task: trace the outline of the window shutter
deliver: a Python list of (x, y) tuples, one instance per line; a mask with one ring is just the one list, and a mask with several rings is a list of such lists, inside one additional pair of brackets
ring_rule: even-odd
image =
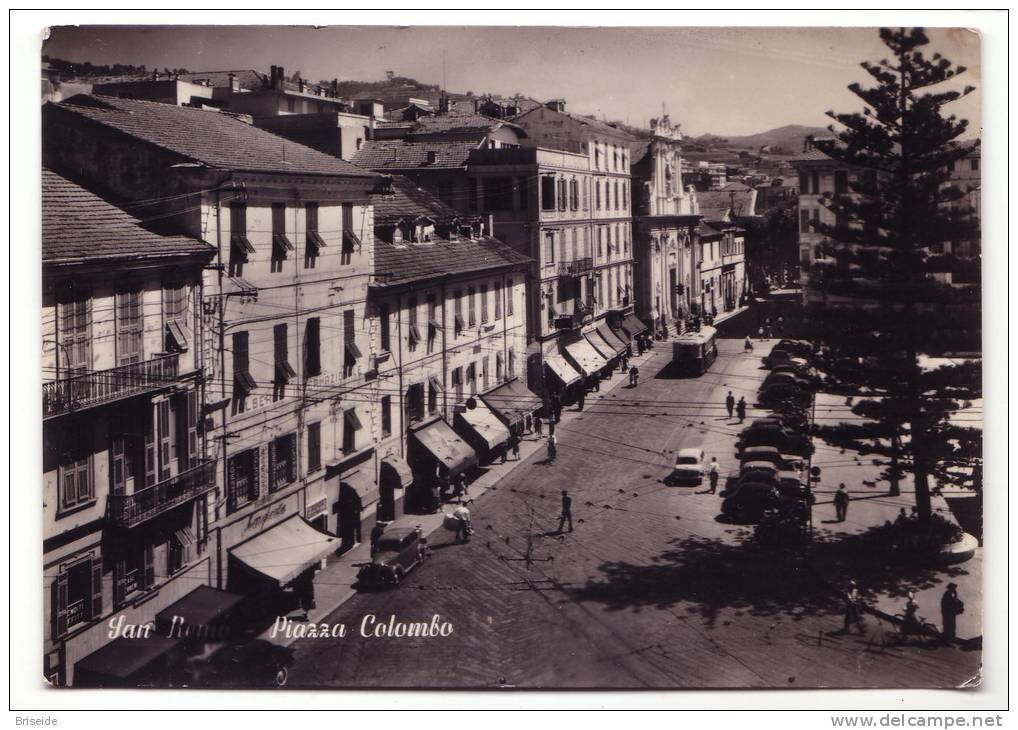
[(197, 430), (199, 417), (198, 400), (198, 394), (196, 390), (192, 390), (187, 393), (187, 464), (189, 468), (197, 466), (199, 455)]
[(150, 543), (144, 547), (144, 588), (149, 588), (154, 585), (155, 580), (154, 565), (154, 546)]
[(102, 612), (102, 561), (101, 557), (94, 557), (91, 564), (92, 584), (91, 619), (95, 619), (101, 616)]
[(237, 465), (236, 458), (232, 458), (228, 461), (227, 470), (228, 472), (227, 477), (227, 510), (231, 513), (236, 510), (237, 504), (236, 496), (237, 480)]
[(123, 495), (126, 491), (125, 437), (121, 432), (114, 435), (111, 441), (111, 493), (115, 495)]
[(297, 465), (296, 442), (296, 435), (292, 434), (287, 440), (288, 454), (288, 482), (294, 482), (297, 478)]
[(168, 400), (163, 400), (157, 404), (158, 420), (159, 452), (159, 481), (170, 479), (170, 461), (171, 457), (170, 448), (171, 435), (170, 428), (169, 408), (170, 404)]
[(269, 442), (268, 447), (268, 464), (269, 486), (270, 491), (276, 487), (276, 466), (277, 460), (276, 443), (278, 443), (274, 440)]
[(252, 462), (253, 473), (250, 482), (251, 495), (250, 496), (252, 500), (256, 500), (260, 497), (261, 491), (260, 448), (255, 448), (253, 452)]
[(57, 636), (61, 636), (67, 633), (68, 573), (62, 572), (57, 575), (56, 582), (56, 632)]
[(120, 559), (114, 563), (114, 603), (116, 608), (122, 605), (125, 597), (125, 590), (126, 560)]
[(156, 475), (157, 471), (157, 459), (154, 428), (154, 420), (151, 408), (146, 410), (143, 423), (144, 441), (145, 477), (145, 486), (150, 486), (156, 483), (157, 479)]

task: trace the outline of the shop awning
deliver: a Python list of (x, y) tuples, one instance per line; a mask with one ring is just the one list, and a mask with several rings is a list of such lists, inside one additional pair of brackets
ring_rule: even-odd
[(162, 662), (166, 661), (171, 653), (182, 643), (182, 639), (168, 637), (156, 634), (148, 638), (118, 638), (78, 661), (75, 665), (74, 685), (89, 686), (120, 686), (125, 685), (135, 679), (142, 680), (145, 676), (146, 670), (158, 670)]
[(634, 313), (627, 313), (622, 322), (622, 328), (632, 337), (638, 334), (645, 332), (649, 329)]
[[(202, 585), (155, 615), (156, 633), (165, 636), (170, 634), (171, 628), (175, 631), (189, 629), (193, 631), (213, 625), (228, 615), (245, 597), (217, 589), (210, 586)], [(178, 617), (175, 623), (174, 617)]]
[(363, 509), (378, 501), (379, 497), (379, 490), (374, 477), (370, 472), (364, 469), (361, 469), (342, 476), (339, 481), (342, 489), (344, 485), (354, 490), (361, 501), (361, 508)]
[(233, 548), (229, 552), (245, 567), (282, 587), (290, 582), (308, 568), (339, 547), (339, 539), (318, 531), (297, 514), (289, 518), (251, 539)]
[(587, 376), (591, 376), (596, 374), (608, 364), (606, 359), (601, 354), (597, 352), (585, 338), (580, 338), (579, 340), (565, 345), (565, 349), (567, 354), (583, 374)]
[(598, 333), (602, 336), (609, 345), (614, 347), (617, 354), (620, 355), (624, 354), (629, 344), (622, 338), (606, 323), (597, 326)]
[(387, 467), (395, 473), (399, 481), (399, 487), (406, 488), (412, 484), (414, 479), (412, 469), (406, 461), (398, 457), (391, 456), (383, 459), (380, 465), (380, 478), (384, 473), (384, 468)]
[(553, 353), (545, 356), (544, 361), (547, 366), (562, 383), (566, 388), (582, 378), (581, 373), (568, 363), (563, 356), (557, 353)]
[(474, 451), (452, 428), (444, 419), (437, 419), (421, 429), (412, 432), (412, 436), (441, 464), (453, 475), (467, 470), (477, 463), (477, 457)]
[(498, 415), (507, 426), (512, 427), (543, 406), (542, 399), (530, 391), (523, 382), (516, 378), (505, 383), (482, 395), (481, 399)]
[(509, 440), (509, 432), (498, 417), (481, 399), (477, 398), (473, 409), (466, 409), (456, 415), (486, 444), (486, 448), (490, 450)]
[(583, 335), (590, 344), (601, 356), (607, 360), (613, 359), (616, 355), (614, 347), (610, 346), (595, 329)]

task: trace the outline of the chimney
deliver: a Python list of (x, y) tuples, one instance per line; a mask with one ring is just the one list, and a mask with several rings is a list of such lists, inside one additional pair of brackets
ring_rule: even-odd
[(273, 89), (281, 91), (284, 87), (284, 75), (285, 77), (284, 67), (280, 66), (276, 67), (276, 76), (273, 85)]
[(302, 78), (298, 80), (298, 88), (301, 93), (304, 93), (306, 89), (306, 85), (304, 79)]
[(427, 164), (432, 165), (437, 164), (437, 151), (431, 150), (427, 152)]
[[(448, 114), (450, 109), (450, 100), (448, 96), (443, 92), (439, 100), (439, 110), (438, 110), (440, 114)], [(477, 102), (475, 100), (475, 111)]]
[(333, 79), (331, 83), (331, 97), (338, 97), (338, 79)]
[(545, 106), (550, 109), (557, 112), (565, 112), (566, 101), (563, 99), (554, 99), (546, 102)]

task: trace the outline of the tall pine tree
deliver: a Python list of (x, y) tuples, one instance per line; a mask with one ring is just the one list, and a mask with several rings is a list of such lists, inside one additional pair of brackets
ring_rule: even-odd
[(941, 483), (965, 479), (957, 464), (971, 463), (981, 452), (981, 430), (951, 419), (969, 401), (981, 396), (981, 369), (977, 360), (958, 360), (957, 354), (981, 350), (978, 222), (966, 202), (966, 191), (951, 183), (951, 169), (975, 150), (978, 143), (960, 142), (968, 122), (944, 115), (942, 108), (975, 89), (937, 91), (932, 89), (966, 71), (937, 54), (927, 57), (921, 49), (930, 42), (921, 28), (879, 31), (893, 57), (861, 66), (876, 82), (867, 88), (857, 83), (848, 87), (865, 104), (862, 113), (829, 113), (835, 139), (817, 141), (815, 145), (852, 175), (846, 190), (823, 195), (821, 203), (834, 213), (836, 224), (818, 226), (824, 235), (823, 254), (810, 272), (809, 285), (814, 296), (806, 314), (820, 351), (818, 363), (830, 387), (852, 395), (852, 422), (818, 431), (830, 443), (881, 456), (894, 493), (900, 477), (911, 472), (920, 520), (931, 519), (931, 477)]

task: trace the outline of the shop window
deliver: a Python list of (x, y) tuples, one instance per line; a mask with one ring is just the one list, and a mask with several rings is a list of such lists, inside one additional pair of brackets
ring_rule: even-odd
[(100, 557), (90, 556), (61, 568), (54, 582), (54, 594), (53, 607), (55, 636), (62, 636), (76, 626), (101, 617), (102, 611), (102, 562)]
[(114, 565), (114, 603), (116, 607), (121, 607), (133, 596), (154, 586), (155, 582), (154, 547), (150, 542), (135, 541), (126, 545)]
[(259, 449), (255, 448), (240, 453), (229, 458), (227, 466), (227, 512), (232, 513), (247, 504), (258, 499), (260, 492)]

